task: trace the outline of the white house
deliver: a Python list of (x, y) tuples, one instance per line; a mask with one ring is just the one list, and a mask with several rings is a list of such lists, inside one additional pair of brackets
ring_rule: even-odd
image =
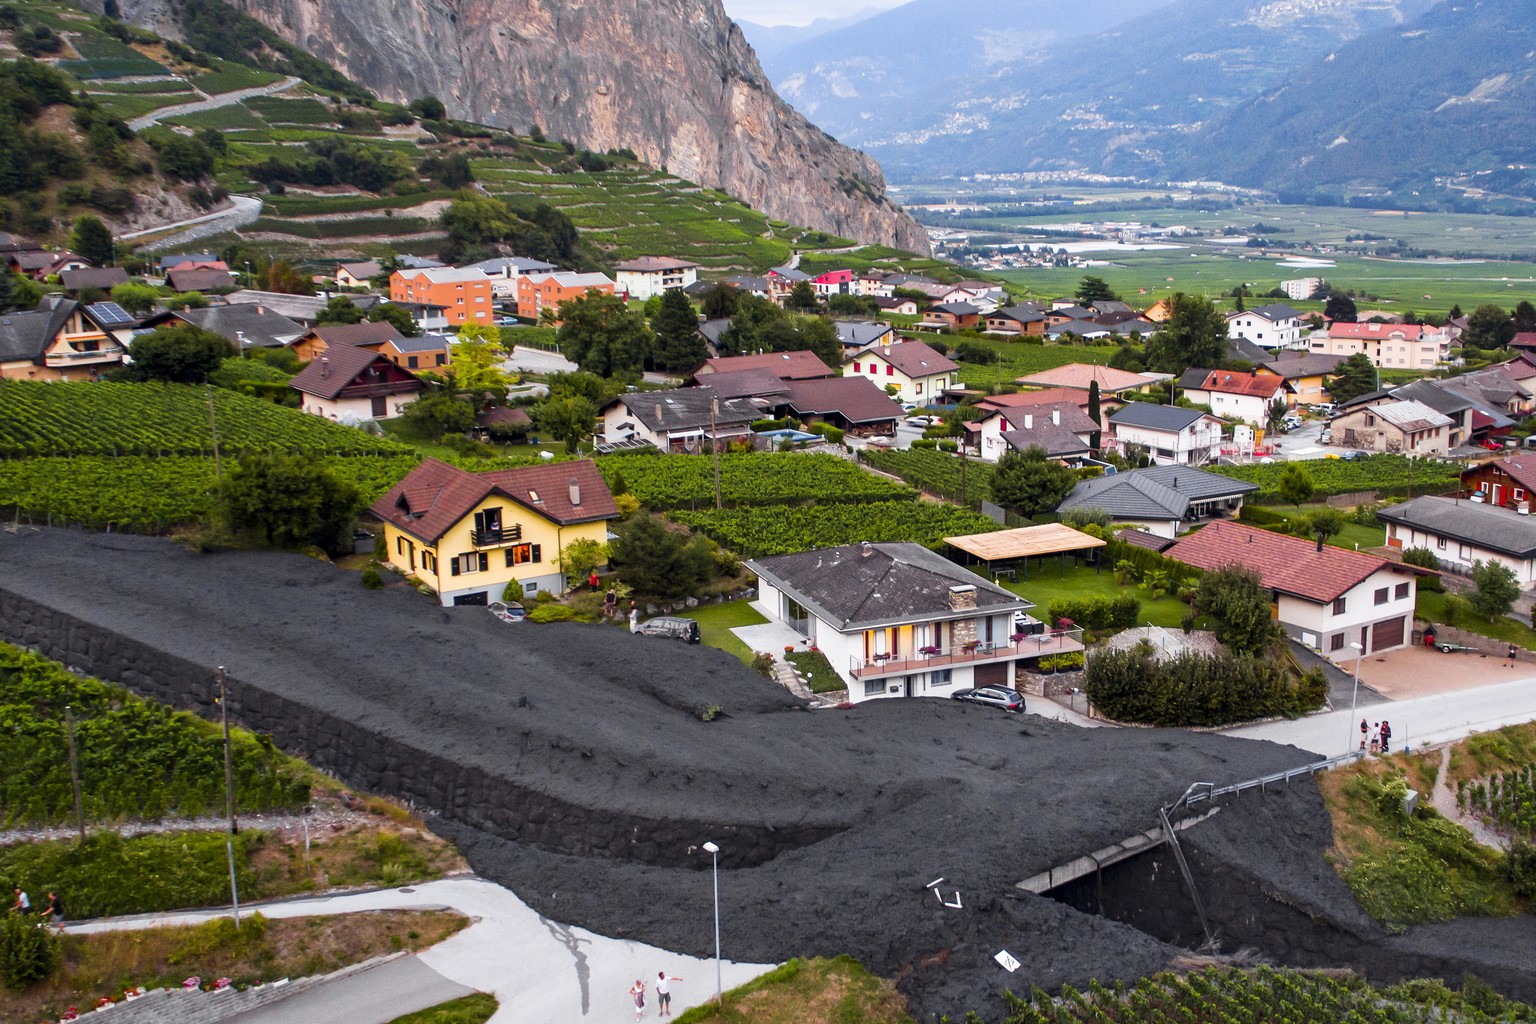
[(1191, 403), (1208, 405), (1215, 417), (1262, 426), (1268, 422), (1270, 406), (1277, 400), (1284, 401), (1292, 389), (1288, 381), (1282, 377), (1232, 371), (1215, 370), (1207, 373), (1197, 386), (1185, 386), (1183, 394)]
[(687, 288), (696, 282), (698, 265), (684, 260), (663, 257), (645, 256), (615, 264), (615, 281), (617, 288), (627, 293), (631, 298), (644, 301), (668, 291)]
[(1021, 407), (990, 410), (981, 417), (964, 424), (966, 434), (963, 443), (985, 462), (996, 462), (1009, 450), (1025, 451), (1033, 447), (1041, 449), (1047, 457), (1076, 465), (1091, 454), (1094, 433), (1103, 435), (1100, 428), (1076, 403), (1060, 402)]
[(1525, 511), (1486, 503), (1481, 496), (1466, 500), (1434, 496), (1421, 496), (1398, 505), (1382, 509), (1377, 516), (1387, 524), (1389, 546), (1400, 549), (1425, 548), (1433, 552), (1442, 564), (1466, 573), (1476, 561), (1491, 561), (1504, 565), (1514, 572), (1522, 589), (1536, 584), (1536, 523), (1529, 514), (1529, 504), (1524, 505)]
[(1131, 402), (1107, 417), (1114, 436), (1108, 440), (1122, 455), (1129, 444), (1142, 445), (1153, 462), (1159, 465), (1200, 465), (1210, 461), (1219, 454), (1224, 423), (1213, 415), (1198, 410), (1143, 402)]
[(748, 399), (723, 399), (715, 389), (705, 386), (671, 390), (624, 393), (611, 400), (602, 408), (600, 425), (603, 443), (610, 444), (629, 442), (649, 443), (663, 451), (695, 448), (709, 440), (729, 442), (750, 437), (750, 424), (765, 417), (765, 413)]
[(821, 651), (839, 677), (848, 684), (848, 699), (853, 702), (890, 697), (947, 696), (958, 689), (984, 685), (1015, 686), (1016, 668), (1029, 658), (1083, 649), (1076, 639), (1064, 636), (1014, 639), (1014, 615), (1033, 605), (922, 546), (910, 543), (866, 543), (751, 560), (746, 565), (759, 579), (756, 608), (769, 619), (787, 626)]
[(1275, 616), (1291, 636), (1344, 664), (1355, 657), (1351, 643), (1360, 645), (1362, 657), (1408, 645), (1416, 597), (1416, 577), (1425, 571), (1361, 552), (1279, 534), (1228, 521), (1216, 521), (1184, 537), (1163, 553), (1168, 557), (1208, 571), (1235, 565), (1256, 572), (1272, 595)]
[(400, 415), (406, 406), (419, 397), (424, 388), (421, 381), (380, 353), (352, 345), (335, 345), (306, 365), (290, 382), (290, 386), (301, 394), (303, 411), (340, 422), (390, 419)]
[(1285, 304), (1271, 304), (1228, 314), (1228, 337), (1234, 339), (1242, 338), (1269, 349), (1281, 349), (1302, 347), (1302, 313)]
[(894, 344), (886, 344), (866, 349), (854, 355), (844, 366), (844, 375), (867, 377), (883, 388), (895, 387), (894, 397), (900, 402), (925, 405), (935, 401), (944, 390), (956, 386), (959, 364), (920, 341), (905, 341)]

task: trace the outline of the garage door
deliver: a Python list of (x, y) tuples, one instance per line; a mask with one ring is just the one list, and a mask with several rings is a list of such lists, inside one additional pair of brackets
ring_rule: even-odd
[(1371, 648), (1372, 652), (1401, 646), (1405, 641), (1406, 617), (1400, 617), (1378, 623), (1372, 628)]
[(1013, 683), (1011, 676), (1011, 662), (986, 665), (978, 665), (974, 671), (974, 686), (995, 685), (1011, 687)]

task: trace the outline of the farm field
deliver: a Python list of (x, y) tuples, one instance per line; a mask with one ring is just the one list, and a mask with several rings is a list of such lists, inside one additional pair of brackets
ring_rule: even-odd
[[(832, 455), (800, 453), (722, 454), (720, 461), (722, 499), (727, 506), (754, 506), (797, 503), (806, 501), (857, 502), (911, 500), (917, 495), (910, 488), (874, 475)], [(709, 456), (653, 454), (599, 457), (597, 465), (612, 486), (620, 477), (629, 491), (647, 508), (658, 510), (707, 507), (714, 504), (713, 462)]]
[(947, 504), (905, 501), (858, 504), (822, 504), (807, 506), (762, 507), (670, 513), (671, 518), (708, 535), (745, 557), (758, 557), (855, 543), (908, 541), (932, 546), (948, 536), (986, 532), (1003, 528), (997, 522), (972, 511)]

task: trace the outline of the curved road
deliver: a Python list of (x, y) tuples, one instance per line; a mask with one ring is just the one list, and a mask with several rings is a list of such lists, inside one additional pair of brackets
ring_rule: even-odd
[(263, 86), (216, 95), (200, 101), (163, 107), (127, 122), (135, 133), (156, 123), (161, 119), (216, 109), (237, 104), (247, 99), (263, 96), (268, 96), (291, 89), (302, 82), (300, 78), (290, 76), (282, 81)]

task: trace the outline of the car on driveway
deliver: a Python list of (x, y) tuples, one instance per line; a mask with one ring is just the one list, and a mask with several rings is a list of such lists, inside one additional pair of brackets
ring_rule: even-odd
[(1025, 698), (1020, 692), (1001, 686), (989, 685), (976, 688), (956, 691), (951, 694), (952, 699), (998, 707), (1010, 712), (1022, 712), (1025, 708)]
[(701, 640), (701, 628), (696, 620), (672, 616), (658, 616), (636, 626), (635, 633), (639, 635), (668, 638), (682, 641), (689, 644), (699, 644)]
[(939, 426), (943, 421), (942, 417), (934, 415), (912, 415), (907, 417), (906, 423), (912, 426), (921, 427)]

